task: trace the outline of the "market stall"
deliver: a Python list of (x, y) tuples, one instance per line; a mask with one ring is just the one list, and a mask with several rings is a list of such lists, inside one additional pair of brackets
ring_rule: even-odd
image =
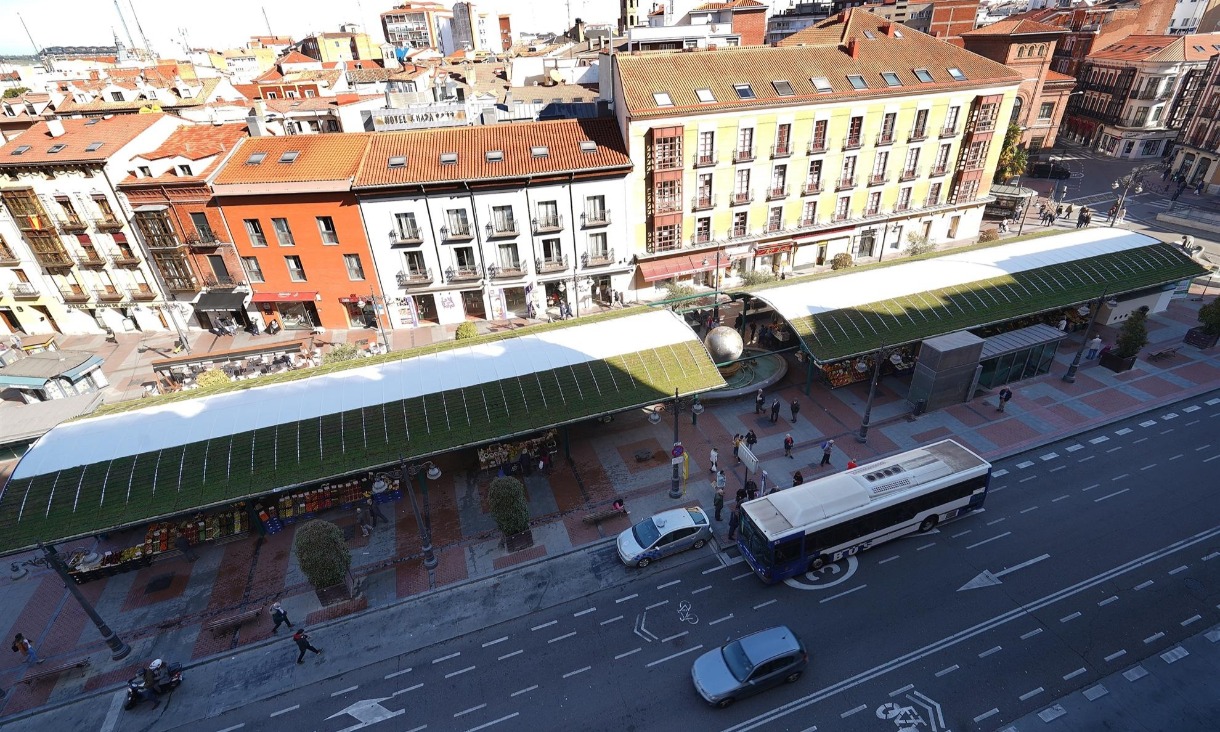
[(528, 476), (538, 465), (539, 461), (549, 463), (558, 449), (555, 430), (548, 430), (533, 437), (511, 442), (492, 443), (478, 449), (478, 457), (481, 470), (502, 470), (507, 474), (523, 474)]

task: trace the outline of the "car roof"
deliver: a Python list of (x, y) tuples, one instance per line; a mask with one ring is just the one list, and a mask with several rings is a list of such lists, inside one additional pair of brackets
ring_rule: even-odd
[(651, 517), (657, 528), (663, 532), (669, 531), (674, 529), (695, 526), (694, 511), (702, 512), (701, 509), (680, 508), (664, 511), (656, 514)]
[(801, 643), (787, 626), (776, 626), (746, 636), (740, 639), (741, 647), (752, 664), (758, 664), (785, 653), (797, 651), (802, 648)]

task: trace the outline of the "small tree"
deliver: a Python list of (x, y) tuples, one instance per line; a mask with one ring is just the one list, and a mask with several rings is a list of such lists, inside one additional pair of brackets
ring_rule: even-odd
[(847, 253), (841, 253), (833, 256), (831, 267), (832, 270), (837, 270), (849, 268), (853, 265), (853, 259), (851, 255)]
[(15, 87), (4, 90), (3, 94), (3, 98), (8, 99), (18, 97), (30, 91), (30, 89), (25, 87)]
[(529, 528), (529, 511), (522, 484), (514, 477), (498, 477), (491, 482), (489, 493), (489, 507), (492, 515), (502, 533), (508, 536), (522, 533)]
[(327, 521), (315, 520), (302, 525), (297, 531), (294, 540), (294, 551), (302, 571), (313, 586), (317, 589), (335, 586), (344, 583), (351, 565), (351, 554), (344, 540), (342, 530), (334, 524)]
[(1003, 182), (1022, 175), (1026, 168), (1028, 160), (1028, 153), (1020, 145), (1021, 128), (1018, 124), (1012, 122), (1007, 129), (998, 162), (994, 179), (997, 182)]
[(231, 382), (231, 378), (224, 371), (217, 369), (210, 369), (203, 372), (196, 377), (196, 383), (199, 387), (207, 389), (219, 387), (223, 385), (227, 385)]
[(331, 348), (323, 357), (322, 361), (324, 364), (335, 363), (354, 360), (360, 357), (360, 349), (354, 344), (343, 343), (334, 345)]
[(741, 278), (743, 285), (758, 285), (773, 282), (777, 279), (774, 274), (768, 271), (755, 269), (745, 272)]
[(1220, 334), (1220, 298), (1215, 298), (1210, 302), (1202, 306), (1198, 312), (1198, 319), (1203, 325), (1204, 332), (1210, 335), (1215, 335)]
[(473, 339), (479, 335), (477, 327), (473, 322), (466, 321), (460, 324), (457, 329), (455, 335), (455, 340), (462, 340)]
[(1148, 342), (1148, 338), (1146, 321), (1149, 310), (1148, 306), (1143, 306), (1131, 313), (1123, 323), (1117, 336), (1114, 352), (1117, 357), (1124, 358), (1130, 358), (1136, 356), (1139, 352)]
[(664, 286), (667, 292), (666, 299), (670, 299), (689, 296), (695, 294), (694, 288), (686, 284), (673, 282)]
[(912, 231), (907, 234), (908, 246), (907, 250), (909, 255), (917, 255), (931, 252), (935, 250), (937, 246), (928, 236)]

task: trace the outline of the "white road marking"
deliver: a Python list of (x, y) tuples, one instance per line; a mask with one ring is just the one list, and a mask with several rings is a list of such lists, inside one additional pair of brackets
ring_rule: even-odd
[(998, 478), (1008, 474), (1008, 470), (1004, 469), (993, 470), (992, 477), (994, 478)]
[(1207, 463), (1217, 459), (1220, 459), (1220, 454), (1216, 455), (1208, 458), (1206, 458), (1201, 462), (1206, 463)]
[(1094, 502), (1100, 502), (1129, 491), (1129, 487), (1110, 494), (1094, 499)]
[(1147, 427), (1154, 426), (1158, 423), (1154, 420), (1145, 420), (1147, 421), (1139, 422), (1139, 426), (1147, 428)]
[(1040, 456), (1040, 460), (1047, 461), (1058, 458), (1059, 456), (1056, 452), (1051, 452)]
[(638, 647), (632, 650), (615, 656), (615, 660), (621, 660), (621, 659), (639, 652), (643, 649)]
[(683, 631), (681, 632), (661, 639), (660, 642), (665, 643), (687, 635), (689, 634), (689, 631)]
[(989, 711), (974, 717), (973, 721), (977, 723), (996, 714), (1000, 713), (999, 712), (998, 708), (994, 708)]
[[(111, 703), (99, 732), (112, 732), (118, 722), (119, 716), (121, 714), (123, 705), (125, 701), (125, 694), (115, 694), (112, 698)], [(245, 724), (240, 724), (234, 727), (229, 730), (241, 728)]]
[(1086, 673), (1086, 668), (1083, 667), (1061, 677), (1065, 680), (1069, 680), (1075, 677)]
[(1150, 644), (1161, 638), (1165, 636), (1165, 632), (1158, 632), (1144, 639), (1143, 642), (1146, 644)]
[(712, 585), (708, 585), (697, 589), (691, 592), (692, 595), (701, 593), (712, 589)]
[(1123, 675), (1128, 681), (1133, 682), (1148, 675), (1148, 671), (1141, 666), (1138, 665), (1123, 672)]
[(1089, 486), (1082, 489), (1082, 492), (1086, 492), (1095, 488), (1100, 487), (1100, 484), (1094, 484)]
[(446, 679), (468, 672), (475, 669), (477, 667), (472, 665), (463, 669), (445, 674)]
[(986, 523), (987, 527), (992, 525), (997, 524), (1007, 519), (1005, 518), (1007, 517), (1003, 517), (987, 522)]
[(1127, 654), (1125, 650), (1120, 650), (1116, 652), (1105, 657), (1104, 659), (1106, 662), (1110, 662)]
[(1011, 535), (1012, 532), (1004, 532), (1004, 533), (967, 546), (966, 549), (972, 549), (995, 540), (1003, 538), (1007, 536)]
[(878, 562), (879, 565), (882, 564), (898, 559), (901, 555), (895, 555)]
[(1059, 497), (1052, 499), (1052, 502), (1057, 502), (1066, 499), (1070, 497), (1069, 495), (1064, 495)]
[(592, 607), (578, 612), (573, 613), (573, 617), (579, 617), (596, 611), (596, 607)]
[(502, 642), (508, 640), (509, 636), (504, 636), (497, 639), (482, 643), (481, 647), (485, 648)]
[(422, 682), (413, 686), (393, 692), (391, 696), (394, 697), (401, 695), (420, 688), (425, 685)]
[(953, 672), (961, 667), (956, 664), (953, 665), (935, 673), (934, 675), (938, 678)]
[(1020, 640), (1026, 640), (1039, 634), (1042, 632), (1042, 628), (1035, 628), (1035, 629), (1020, 636)]
[(584, 672), (591, 670), (591, 666), (587, 666), (580, 669), (563, 674), (562, 678), (566, 679)]
[(867, 585), (861, 585), (854, 588), (820, 600), (820, 603), (825, 603), (843, 596), (847, 595), (856, 591), (864, 589)]
[(666, 605), (670, 602), (668, 600), (664, 600), (659, 602), (651, 604), (646, 606), (645, 610), (649, 610)]
[(299, 704), (279, 710), (270, 714), (269, 717), (273, 718), (282, 715), (300, 708)]
[(699, 644), (690, 648), (651, 662), (646, 664), (646, 668), (649, 668), (659, 664), (699, 650), (703, 648), (703, 644)]
[(1076, 462), (1081, 463), (1094, 459), (1096, 456), (1094, 455), (1087, 455), (1089, 456), (1082, 457)]
[(383, 679), (386, 680), (412, 672), (412, 668), (408, 668), (403, 670), (397, 671), (383, 676)]
[(1146, 441), (1150, 438), (1144, 437), (1144, 438), (1140, 438), (1135, 440), (1134, 439), (1132, 444), (1138, 444), (1144, 441)]
[(1078, 443), (1065, 447), (1067, 452), (1074, 452), (1084, 448), (1084, 446)]
[(1090, 701), (1094, 701), (1109, 693), (1105, 686), (1101, 684), (1097, 684), (1089, 689), (1084, 690), (1083, 695)]
[(1144, 471), (1152, 469), (1153, 469), (1157, 466), (1156, 462), (1151, 464), (1147, 465), (1140, 468), (1140, 471)]
[(1065, 623), (1070, 621), (1081, 616), (1083, 614), (1078, 611), (1071, 614), (1060, 619), (1060, 623)]
[(1033, 506), (1022, 510), (1018, 513), (1024, 514), (1038, 509), (1038, 506)]
[[(478, 732), (478, 731), (489, 727), (499, 723), (519, 716), (520, 712), (514, 712), (502, 717), (468, 729), (464, 732)], [(409, 732), (418, 732), (418, 730), (413, 730)]]
[(1141, 590), (1146, 588), (1154, 584), (1154, 580), (1148, 580), (1134, 587), (1135, 590)]
[(754, 573), (752, 571), (740, 574), (731, 578), (734, 581), (738, 580), (743, 578), (752, 576)]
[(1181, 458), (1184, 456), (1181, 454), (1177, 454), (1170, 457), (1169, 460), (1170, 461), (1176, 460)]
[(910, 684), (889, 693), (889, 697), (892, 698), (900, 695), (910, 690), (914, 689), (914, 684)]
[(1192, 406), (1185, 407), (1182, 411), (1187, 413), (1191, 413), (1200, 409), (1200, 407), (1196, 405), (1190, 405)]
[[(218, 732), (232, 732), (242, 728), (246, 725), (243, 723), (239, 723), (239, 724), (219, 730)], [(115, 697), (121, 699), (124, 697)]]
[(1002, 646), (996, 646), (992, 648), (978, 654), (978, 658), (983, 658), (998, 652), (1002, 650)]
[(729, 615), (712, 621), (708, 624), (709, 626), (714, 625), (731, 619), (735, 616), (731, 613)]
[(1116, 596), (1111, 596), (1097, 603), (1098, 607), (1104, 606), (1113, 602), (1117, 601), (1119, 598), (1115, 595)]
[[(1122, 428), (1114, 433), (1117, 435), (1125, 435), (1134, 431), (1130, 428)], [(1155, 424), (1155, 421), (1147, 424), (1143, 424), (1140, 426), (1148, 426), (1148, 424)]]
[(1210, 448), (1212, 444), (1208, 443), (1210, 444), (1203, 445), (1199, 447), (1195, 448), (1195, 451), (1202, 451)]
[(1180, 625), (1184, 627), (1198, 621), (1202, 619), (1201, 616), (1197, 614), (1181, 622)]
[(1121, 450), (1124, 449), (1122, 446), (1117, 446), (1119, 447), (1114, 447), (1106, 450), (1107, 455), (1108, 454), (1113, 453)]
[(772, 599), (757, 605), (753, 606), (753, 610), (758, 610), (769, 605), (774, 604), (779, 601), (776, 599)]
[(725, 569), (728, 565), (724, 565), (722, 564), (706, 570), (704, 570), (700, 573), (705, 575), (713, 572), (718, 571)]
[(968, 534), (971, 533), (972, 529), (967, 529), (967, 530), (959, 532), (955, 534), (951, 535), (951, 538), (955, 539)]
[(359, 689), (359, 685), (355, 685), (332, 693), (330, 694), (331, 698), (342, 695), (355, 690)]
[(1180, 573), (1188, 569), (1188, 565), (1183, 565), (1169, 571), (1168, 574), (1173, 575)]
[(1109, 437), (1103, 435), (1089, 440), (1090, 443), (1096, 445), (1104, 442), (1109, 440)]
[(521, 654), (524, 652), (522, 648), (518, 650), (501, 656), (496, 659), (502, 661), (507, 659)]
[(1032, 475), (1025, 478), (1019, 479), (1019, 483), (1029, 482), (1030, 481), (1039, 479), (1040, 476), (1036, 475)]
[(1019, 699), (1021, 701), (1026, 701), (1031, 698), (1045, 691), (1043, 687), (1039, 687), (1020, 696)]
[(460, 651), (441, 657), (432, 660), (431, 663), (434, 664), (457, 657), (461, 655)]
[(655, 588), (659, 590), (675, 585), (680, 584), (682, 580), (675, 580), (659, 585)]
[(600, 622), (600, 625), (604, 626), (617, 621), (621, 620), (625, 617), (621, 615)]
[(1068, 466), (1063, 465), (1059, 465), (1050, 469), (1051, 470), (1047, 471), (1051, 473), (1066, 469)]
[(1168, 664), (1173, 663), (1189, 655), (1189, 652), (1180, 646), (1178, 646), (1160, 655), (1160, 657)]
[(921, 551), (930, 547), (935, 546), (936, 542), (930, 542), (927, 544), (923, 545), (919, 547), (917, 547), (916, 551)]
[(575, 631), (559, 636), (548, 640), (548, 644), (557, 642), (571, 637), (577, 634)]
[(1213, 552), (1201, 558), (1204, 561), (1209, 561), (1219, 556), (1220, 556), (1220, 552)]
[(1187, 427), (1191, 426), (1200, 422), (1201, 420), (1195, 419), (1197, 420), (1192, 420), (1186, 423), (1184, 423), (1183, 427)]
[(1035, 463), (1031, 461), (1024, 461), (1017, 464), (1016, 467), (1022, 469), (1024, 469), (1035, 465)]
[(453, 717), (455, 718), (483, 709), (488, 705), (485, 703), (453, 714)]
[(1171, 412), (1161, 416), (1161, 420), (1169, 420), (1174, 419), (1181, 416), (1174, 412)]
[(638, 597), (638, 593), (634, 593), (632, 594), (615, 600), (616, 604), (624, 602)]
[(852, 715), (864, 710), (867, 709), (867, 705), (862, 705), (840, 714), (841, 718), (845, 718)]
[(530, 692), (540, 687), (536, 684), (531, 686), (517, 691), (510, 694), (510, 697), (514, 697)]
[(1111, 478), (1112, 482), (1124, 479), (1129, 477), (1130, 473), (1125, 473), (1117, 475)]
[(546, 623), (532, 627), (530, 631), (537, 631), (544, 628), (552, 626), (557, 624), (558, 620), (553, 620)]

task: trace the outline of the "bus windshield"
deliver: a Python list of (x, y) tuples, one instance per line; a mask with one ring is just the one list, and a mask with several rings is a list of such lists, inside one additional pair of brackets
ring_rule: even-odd
[(770, 548), (765, 538), (749, 518), (743, 515), (739, 531), (742, 545), (760, 562), (770, 562)]

